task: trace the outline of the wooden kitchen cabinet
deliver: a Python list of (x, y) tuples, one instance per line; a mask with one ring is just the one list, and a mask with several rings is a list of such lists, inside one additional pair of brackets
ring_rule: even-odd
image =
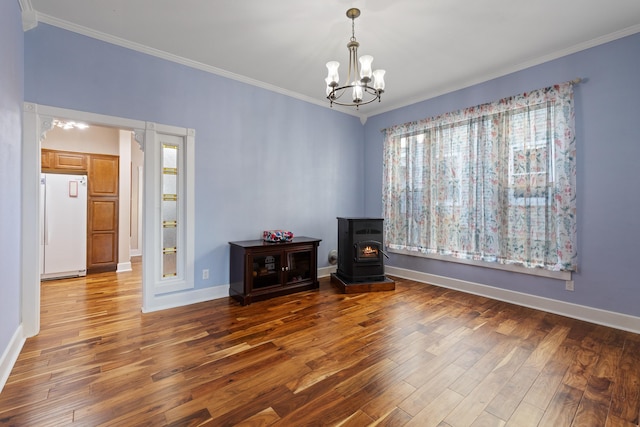
[(307, 237), (295, 237), (291, 242), (285, 242), (273, 243), (257, 240), (230, 242), (230, 296), (244, 305), (257, 301), (301, 291), (318, 289), (319, 285), (317, 278), (317, 249), (321, 240)]
[(92, 273), (116, 270), (118, 261), (118, 224), (119, 202), (119, 156), (91, 154), (89, 158), (88, 179), (88, 228), (87, 239), (88, 243), (87, 272)]
[(56, 151), (58, 150), (41, 149), (41, 168), (43, 172), (62, 172), (67, 173), (72, 172), (86, 173), (88, 166), (88, 155), (83, 153)]

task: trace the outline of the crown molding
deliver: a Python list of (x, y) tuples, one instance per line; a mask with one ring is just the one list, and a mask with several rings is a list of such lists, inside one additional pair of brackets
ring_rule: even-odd
[(394, 104), (386, 104), (381, 108), (377, 108), (366, 113), (362, 111), (336, 107), (331, 108), (328, 103), (299, 93), (237, 74), (232, 72), (195, 61), (157, 49), (133, 42), (79, 25), (45, 14), (37, 13), (33, 8), (30, 0), (18, 0), (23, 11), (23, 27), (25, 31), (34, 27), (41, 22), (79, 34), (156, 57), (250, 85), (306, 102), (359, 118), (363, 126), (369, 117), (374, 116), (424, 101), (516, 72), (565, 56), (619, 39), (640, 32), (640, 24), (629, 27), (537, 58), (507, 67), (501, 68), (489, 73), (475, 76), (470, 79), (460, 81)]
[[(231, 72), (182, 57), (157, 49), (98, 31), (79, 25), (45, 14), (37, 14), (37, 21), (47, 24), (102, 41), (156, 57), (230, 79), (244, 83), (306, 102), (328, 108), (331, 108), (328, 104), (317, 99), (273, 85), (253, 79)], [(364, 117), (357, 111), (346, 111), (339, 109), (335, 110), (358, 117)]]
[(18, 2), (22, 12), (33, 11), (34, 11), (33, 7), (31, 3), (31, 0), (18, 0)]
[(626, 37), (640, 32), (640, 24), (638, 24), (585, 42), (574, 45), (540, 57), (507, 67), (501, 68), (489, 73), (475, 76), (471, 79), (460, 81), (451, 85), (443, 86), (432, 92), (424, 93), (400, 103), (390, 105), (386, 103), (382, 109), (377, 109), (369, 115), (370, 117), (391, 111), (441, 96), (459, 90), (479, 84), (548, 62), (566, 56), (594, 47)]
[(38, 13), (34, 10), (30, 0), (18, 0), (19, 4), (22, 14), (22, 21), (23, 31), (25, 32), (32, 29), (36, 27), (38, 23)]

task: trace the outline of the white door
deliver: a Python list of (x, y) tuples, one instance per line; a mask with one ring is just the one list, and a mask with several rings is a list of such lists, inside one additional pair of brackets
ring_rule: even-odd
[(83, 175), (43, 174), (43, 203), (44, 209), (42, 215), (42, 241), (43, 245), (42, 278), (49, 278), (82, 275), (86, 275), (86, 244), (87, 202), (87, 177)]

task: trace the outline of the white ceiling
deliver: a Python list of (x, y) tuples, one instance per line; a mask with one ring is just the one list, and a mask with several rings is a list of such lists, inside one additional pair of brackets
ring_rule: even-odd
[(640, 0), (264, 0), (19, 0), (24, 10), (40, 21), (250, 83), (322, 105), (328, 105), (325, 94), (326, 61), (340, 61), (341, 78), (345, 78), (348, 55), (346, 45), (351, 35), (351, 22), (345, 14), (349, 7), (359, 7), (363, 13), (355, 22), (355, 35), (360, 44), (359, 55), (369, 54), (374, 57), (373, 67), (386, 69), (386, 89), (381, 102), (363, 106), (356, 114), (365, 117), (449, 92), (640, 31)]

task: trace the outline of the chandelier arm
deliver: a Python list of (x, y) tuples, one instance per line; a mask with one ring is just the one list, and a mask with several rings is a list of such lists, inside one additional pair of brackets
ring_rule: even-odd
[[(348, 74), (346, 82), (347, 84), (351, 83), (352, 70), (353, 66), (353, 53), (351, 49), (350, 48), (349, 57), (349, 61)], [(354, 72), (355, 74), (355, 69)]]
[(333, 99), (339, 99), (346, 93), (346, 89), (352, 89), (352, 86), (342, 86), (344, 87), (337, 88), (332, 92), (333, 94)]
[(336, 87), (329, 96), (327, 96), (331, 103), (342, 106), (356, 106), (365, 105), (373, 102), (377, 100), (380, 101), (381, 95), (382, 92), (375, 89), (369, 86), (362, 86), (363, 92), (371, 96), (371, 99), (364, 100), (364, 99), (359, 102), (342, 102), (338, 100), (348, 91), (353, 89), (353, 85), (344, 85), (346, 86)]

